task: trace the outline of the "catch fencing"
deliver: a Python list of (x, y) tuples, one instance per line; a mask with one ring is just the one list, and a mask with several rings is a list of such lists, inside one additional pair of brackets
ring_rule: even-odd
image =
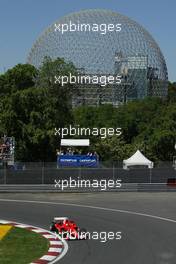
[(127, 184), (166, 184), (168, 181), (168, 179), (176, 179), (176, 168), (172, 167), (172, 163), (163, 163), (152, 169), (144, 168), (130, 168), (129, 170), (125, 170), (121, 167), (117, 167), (117, 163), (111, 167), (107, 167), (103, 166), (98, 168), (57, 168), (56, 163), (24, 163), (15, 168), (11, 168), (5, 167), (0, 168), (0, 185), (22, 184), (45, 185), (50, 184), (54, 184), (56, 180), (60, 179), (61, 180), (69, 179), (70, 177), (76, 181), (81, 180), (91, 180), (89, 181), (98, 180), (115, 180), (120, 179), (122, 183)]

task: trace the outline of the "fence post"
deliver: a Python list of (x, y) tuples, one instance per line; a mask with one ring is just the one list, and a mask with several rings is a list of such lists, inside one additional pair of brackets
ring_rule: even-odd
[(82, 174), (81, 165), (78, 169), (78, 178), (81, 179), (82, 178)]
[(152, 168), (149, 168), (150, 178), (150, 185), (152, 182)]
[(42, 164), (42, 186), (44, 183), (44, 161)]
[(6, 186), (7, 182), (7, 169), (6, 162), (4, 162), (4, 183)]
[(114, 161), (113, 164), (113, 179), (115, 182), (115, 172)]

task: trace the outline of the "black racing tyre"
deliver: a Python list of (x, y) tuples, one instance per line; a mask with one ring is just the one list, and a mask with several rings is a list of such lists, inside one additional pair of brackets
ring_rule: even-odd
[(84, 235), (85, 234), (84, 240), (85, 239), (87, 238), (86, 232), (87, 234), (87, 230), (84, 228), (80, 228), (79, 233), (79, 235)]
[(53, 232), (57, 232), (57, 229), (53, 223), (50, 227), (50, 231)]

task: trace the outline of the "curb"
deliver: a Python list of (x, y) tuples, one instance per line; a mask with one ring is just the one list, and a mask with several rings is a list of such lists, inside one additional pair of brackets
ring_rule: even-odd
[(40, 258), (30, 263), (31, 264), (49, 264), (47, 263), (53, 264), (60, 259), (66, 254), (68, 249), (68, 245), (66, 241), (61, 239), (60, 237), (47, 230), (33, 226), (20, 223), (11, 221), (1, 220), (0, 219), (0, 224), (7, 224), (20, 228), (24, 228), (30, 231), (37, 233), (41, 235), (48, 240), (49, 240), (49, 248), (47, 253)]

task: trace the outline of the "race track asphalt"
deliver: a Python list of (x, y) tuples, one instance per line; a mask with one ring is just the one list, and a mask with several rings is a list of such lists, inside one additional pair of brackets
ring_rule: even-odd
[[(100, 240), (72, 241), (68, 242), (69, 248), (66, 256), (58, 263), (65, 264), (73, 263), (78, 264), (109, 264), (113, 263), (126, 264), (176, 264), (176, 193), (94, 193), (92, 194), (0, 194), (0, 218), (30, 224), (48, 229), (51, 221), (54, 216), (68, 216), (77, 222), (80, 226), (85, 228), (89, 231), (106, 232), (122, 232), (122, 240), (110, 240), (105, 243), (100, 242)], [(123, 212), (115, 210), (124, 210)], [(152, 217), (157, 216), (158, 218)]]

